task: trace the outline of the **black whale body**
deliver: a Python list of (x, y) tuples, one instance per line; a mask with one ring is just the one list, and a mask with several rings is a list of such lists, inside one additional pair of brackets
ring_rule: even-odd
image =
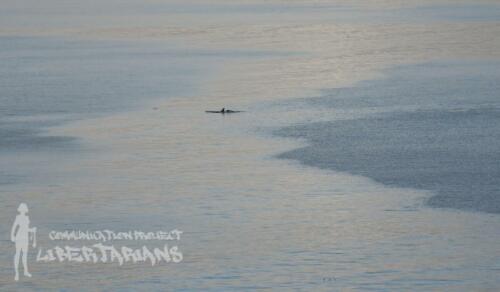
[(225, 110), (213, 111), (208, 111), (208, 110), (204, 112), (209, 113), (219, 113), (223, 114), (230, 113), (235, 113), (244, 112), (242, 111)]

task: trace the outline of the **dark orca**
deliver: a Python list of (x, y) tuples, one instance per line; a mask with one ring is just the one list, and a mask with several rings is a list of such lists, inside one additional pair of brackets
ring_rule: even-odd
[(237, 111), (222, 109), (223, 110), (215, 111), (204, 111), (207, 113), (219, 113), (223, 114), (230, 113), (239, 113), (244, 111)]

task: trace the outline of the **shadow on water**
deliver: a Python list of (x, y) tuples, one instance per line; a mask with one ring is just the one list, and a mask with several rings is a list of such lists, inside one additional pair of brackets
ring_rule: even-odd
[(500, 213), (500, 147), (500, 108), (498, 96), (500, 89), (500, 66), (496, 63), (469, 63), (424, 64), (395, 68), (383, 79), (360, 83), (357, 87), (330, 90), (327, 96), (306, 101), (314, 106), (327, 107), (337, 110), (377, 109), (379, 113), (348, 120), (322, 122), (293, 126), (278, 130), (277, 135), (307, 139), (309, 146), (281, 154), (279, 158), (296, 159), (307, 165), (347, 172), (368, 177), (387, 185), (432, 190), (437, 194), (428, 200), (430, 206), (479, 211), (491, 213)]
[(58, 151), (62, 149), (67, 149), (72, 146), (74, 147), (77, 139), (73, 137), (59, 136), (44, 136), (41, 131), (30, 128), (21, 129), (17, 128), (0, 128), (0, 135), (2, 138), (0, 141), (0, 148), (4, 151), (30, 151), (43, 150), (58, 149)]

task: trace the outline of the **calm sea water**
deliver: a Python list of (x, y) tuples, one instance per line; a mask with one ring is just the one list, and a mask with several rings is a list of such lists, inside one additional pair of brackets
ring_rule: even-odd
[[(459, 61), (437, 62), (398, 67), (384, 72), (385, 78), (360, 82), (351, 87), (322, 91), (322, 98), (276, 101), (273, 90), (297, 85), (329, 64), (355, 62), (373, 53), (373, 63), (388, 67), (391, 61), (380, 57), (393, 53), (392, 43), (381, 47), (371, 25), (402, 23), (404, 28), (384, 31), (404, 35), (407, 29), (417, 36), (402, 47), (420, 44), (419, 33), (430, 38), (420, 27), (436, 20), (457, 24), (496, 21), (497, 5), (450, 5), (389, 10), (373, 8), (360, 9), (337, 5), (240, 4), (197, 5), (193, 3), (117, 1), (92, 2), (28, 1), (11, 4), (0, 11), (1, 29), (20, 29), (22, 36), (0, 37), (0, 202), (0, 290), (55, 291), (252, 291), (337, 291), (341, 290), (398, 291), (495, 291), (500, 287), (498, 195), (498, 168), (494, 162), (498, 155), (498, 62)], [(48, 235), (53, 230), (167, 231), (176, 228), (185, 231), (178, 245), (185, 257), (179, 264), (116, 263), (35, 262), (36, 249), (30, 249), (29, 263), (33, 277), (14, 282), (12, 258), (15, 248), (8, 236), (20, 202), (27, 202), (32, 226), (38, 227), (37, 245), (43, 250), (64, 245), (80, 246), (96, 242), (51, 240)], [(343, 51), (342, 44), (325, 44), (324, 33), (339, 30), (349, 46), (349, 55), (308, 59), (314, 54), (280, 46), (308, 34), (313, 42)], [(246, 112), (227, 116), (204, 114), (205, 110), (229, 105)], [(114, 246), (159, 246), (163, 242), (114, 240)], [(135, 34), (163, 31), (163, 41), (134, 40)], [(270, 137), (258, 130), (275, 124), (292, 125), (277, 132), (282, 137)], [(239, 42), (274, 49), (269, 51), (226, 48)], [(47, 33), (69, 35), (73, 31), (84, 38), (27, 36)], [(248, 98), (254, 92), (265, 92), (258, 103)], [(257, 69), (270, 63), (272, 75)], [(312, 123), (296, 124), (305, 114)], [(128, 41), (95, 39), (120, 36)], [(298, 149), (297, 137), (310, 146)], [(321, 112), (321, 123), (315, 122), (315, 112)], [(376, 50), (366, 50), (365, 44), (373, 44)], [(428, 208), (424, 203), (449, 209)], [(352, 37), (360, 37), (361, 45), (352, 41)], [(486, 35), (491, 27), (479, 27)]]
[(126, 111), (148, 107), (153, 101), (196, 94), (195, 83), (209, 76), (221, 61), (242, 58), (257, 58), (274, 54), (261, 51), (200, 50), (181, 48), (162, 42), (100, 41), (39, 37), (0, 37), (0, 57), (2, 64), (0, 71), (0, 84), (2, 91), (0, 98), (0, 155), (8, 167), (1, 168), (0, 184), (11, 184), (16, 182), (33, 180), (38, 176), (44, 177), (50, 167), (43, 167), (49, 157), (56, 159), (79, 156), (75, 151), (86, 151), (82, 147), (82, 142), (72, 135), (58, 136), (46, 132), (48, 128), (79, 120), (95, 118)]
[(140, 107), (152, 99), (163, 97), (185, 95), (193, 92), (193, 80), (199, 77), (209, 65), (208, 58), (199, 57), (199, 62), (192, 62), (200, 53), (190, 53), (159, 45), (151, 44), (144, 45), (128, 42), (84, 41), (37, 37), (0, 37), (0, 57), (2, 61), (0, 72), (0, 85), (2, 89), (0, 116), (2, 123), (0, 130), (1, 135), (0, 152), (16, 150), (41, 150), (70, 142), (71, 137), (54, 137), (39, 135), (43, 127), (52, 126), (64, 121), (95, 117), (103, 114)]

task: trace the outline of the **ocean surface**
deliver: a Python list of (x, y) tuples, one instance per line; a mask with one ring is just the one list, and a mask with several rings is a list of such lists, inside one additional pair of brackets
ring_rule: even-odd
[[(500, 7), (493, 1), (385, 1), (373, 3), (337, 1), (202, 1), (102, 1), (70, 2), (30, 0), (3, 4), (0, 17), (0, 291), (497, 291), (500, 287), (500, 216), (499, 183), (500, 57)], [(184, 256), (180, 263), (127, 262), (120, 265), (117, 261), (84, 262), (64, 260), (40, 261), (36, 256), (58, 246), (93, 246), (98, 240), (63, 240), (51, 238), (52, 231), (166, 231), (183, 230), (181, 240), (165, 242), (171, 247), (176, 245)], [(16, 249), (9, 236), (20, 202), (28, 204), (31, 227), (37, 227), (36, 247), (29, 247), (28, 263), (33, 276), (14, 281), (13, 256)], [(104, 244), (128, 248), (162, 247), (165, 241), (117, 238)], [(245, 112), (229, 115), (204, 113), (224, 107)]]
[[(0, 57), (2, 64), (0, 71), (0, 85), (2, 89), (0, 116), (0, 155), (9, 166), (2, 169), (0, 184), (11, 184), (24, 178), (33, 180), (35, 175), (45, 175), (48, 169), (41, 165), (40, 170), (33, 166), (42, 163), (39, 159), (45, 157), (78, 155), (75, 151), (85, 151), (77, 137), (70, 135), (53, 135), (46, 132), (48, 128), (74, 121), (94, 118), (134, 109), (148, 108), (153, 101), (170, 97), (185, 97), (196, 93), (195, 81), (203, 78), (215, 70), (216, 64), (222, 61), (239, 58), (250, 59), (265, 56), (274, 56), (272, 52), (232, 50), (201, 50), (182, 48), (163, 42), (151, 42), (139, 43), (128, 41), (87, 41), (49, 37), (9, 37), (0, 37)], [(20, 155), (25, 159), (19, 160)]]
[(36, 37), (1, 37), (0, 57), (2, 61), (0, 72), (0, 79), (2, 90), (0, 119), (2, 120), (0, 150), (3, 153), (10, 150), (41, 150), (51, 147), (57, 147), (57, 143), (69, 142), (72, 137), (55, 137), (39, 135), (43, 128), (55, 125), (72, 120), (93, 117), (108, 113), (144, 106), (150, 100), (159, 96), (185, 95), (192, 91), (192, 80), (214, 61), (198, 62), (186, 61), (186, 55), (201, 56), (203, 52), (191, 53), (161, 46), (149, 46), (127, 42), (98, 42)]
[(500, 213), (500, 169), (497, 162), (500, 158), (500, 130), (498, 126), (500, 122), (500, 64), (496, 62), (462, 62), (457, 61), (420, 64), (400, 67), (387, 71), (383, 78), (361, 82), (353, 87), (327, 90), (324, 97), (307, 99), (304, 103), (313, 107), (328, 108), (343, 111), (370, 113), (336, 121), (294, 125), (276, 132), (280, 135), (306, 139), (311, 145), (281, 154), (277, 157), (298, 160), (308, 165), (342, 171), (371, 178), (386, 185), (435, 191), (436, 195), (427, 200), (430, 206), (453, 208), (494, 213)]

